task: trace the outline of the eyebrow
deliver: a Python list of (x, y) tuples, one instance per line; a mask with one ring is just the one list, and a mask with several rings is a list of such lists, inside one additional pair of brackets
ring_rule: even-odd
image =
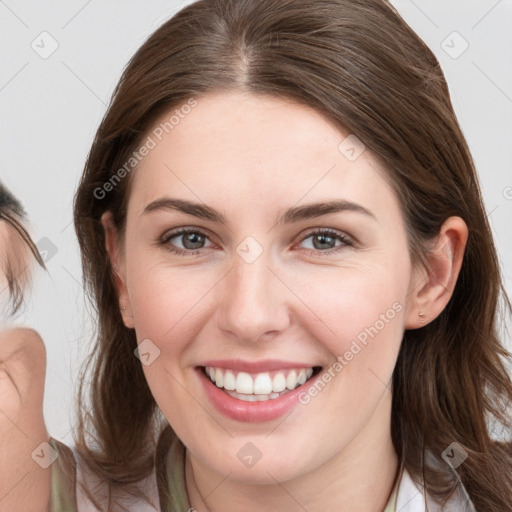
[[(345, 200), (342, 199), (323, 202), (317, 202), (289, 208), (277, 219), (276, 223), (281, 224), (295, 223), (329, 214), (343, 212), (353, 212), (360, 213), (376, 220), (375, 215), (370, 211), (361, 205)], [(163, 197), (149, 203), (143, 210), (141, 215), (163, 210), (175, 210), (196, 217), (219, 223), (226, 224), (226, 219), (222, 213), (204, 204), (178, 199), (167, 197)]]

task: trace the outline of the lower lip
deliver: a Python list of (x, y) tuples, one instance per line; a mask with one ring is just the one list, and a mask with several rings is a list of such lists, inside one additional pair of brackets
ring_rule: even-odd
[(299, 395), (307, 390), (320, 374), (315, 375), (302, 385), (278, 398), (255, 402), (247, 402), (232, 397), (216, 386), (205, 374), (202, 368), (197, 368), (196, 370), (207, 395), (217, 410), (229, 418), (238, 421), (252, 423), (271, 421), (283, 416), (299, 404)]

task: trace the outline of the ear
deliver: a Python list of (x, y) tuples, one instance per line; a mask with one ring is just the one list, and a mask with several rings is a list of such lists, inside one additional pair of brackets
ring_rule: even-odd
[(406, 329), (413, 329), (422, 327), (436, 318), (443, 310), (452, 296), (461, 267), (468, 236), (468, 229), (464, 221), (459, 217), (450, 217), (443, 223), (438, 236), (433, 242), (427, 256), (429, 268), (416, 271), (412, 280), (405, 326)]
[(121, 247), (117, 229), (114, 223), (111, 212), (107, 211), (102, 215), (101, 220), (105, 235), (105, 245), (113, 270), (113, 278), (119, 301), (119, 307), (125, 326), (129, 328), (134, 328), (134, 324), (126, 281), (126, 268), (124, 258), (124, 252)]

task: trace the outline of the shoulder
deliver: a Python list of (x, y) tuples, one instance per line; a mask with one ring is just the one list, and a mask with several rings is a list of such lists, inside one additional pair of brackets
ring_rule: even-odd
[[(146, 478), (138, 483), (138, 487), (148, 496), (149, 503), (130, 494), (118, 492), (115, 496), (110, 494), (108, 483), (100, 478), (90, 470), (76, 450), (53, 438), (50, 438), (50, 445), (54, 451), (55, 460), (52, 466), (52, 485), (51, 512), (99, 512), (108, 510), (112, 512), (160, 512), (159, 500), (155, 470)], [(97, 507), (90, 498), (91, 494), (101, 508)], [(111, 504), (110, 510), (108, 506), (109, 500)]]

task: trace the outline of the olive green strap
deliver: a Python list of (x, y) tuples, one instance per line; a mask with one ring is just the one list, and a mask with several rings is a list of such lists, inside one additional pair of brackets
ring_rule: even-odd
[(397, 502), (397, 487), (395, 484), (395, 487), (391, 496), (383, 512), (396, 512)]
[(171, 444), (167, 453), (163, 458), (162, 463), (157, 464), (157, 479), (159, 490), (161, 512), (188, 512), (191, 508), (189, 502), (186, 488), (185, 477), (185, 448), (181, 441), (174, 435)]
[(49, 444), (57, 453), (57, 457), (51, 466), (51, 487), (50, 512), (77, 512), (76, 487), (76, 463), (74, 455), (71, 449), (67, 446), (54, 438), (50, 437)]

